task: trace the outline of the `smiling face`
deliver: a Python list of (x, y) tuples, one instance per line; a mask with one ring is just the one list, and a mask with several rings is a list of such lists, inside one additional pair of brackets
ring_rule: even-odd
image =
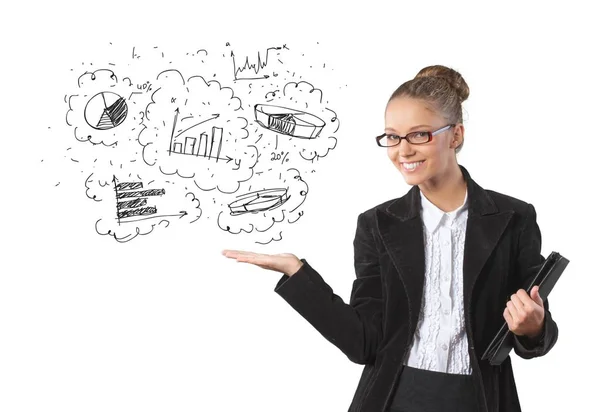
[[(454, 168), (458, 169), (455, 154), (455, 148), (459, 146), (463, 138), (464, 126), (458, 122), (456, 127), (448, 129), (433, 136), (430, 142), (423, 144), (409, 144), (406, 139), (402, 139), (400, 144), (386, 148), (388, 157), (402, 174), (407, 184), (412, 185), (422, 185), (436, 187), (441, 184)], [(385, 114), (385, 133), (403, 136), (416, 131), (427, 131), (432, 132), (447, 125), (451, 122), (436, 111), (433, 106), (424, 101), (408, 97), (399, 97), (393, 99), (388, 103)], [(417, 162), (416, 168), (411, 168)]]

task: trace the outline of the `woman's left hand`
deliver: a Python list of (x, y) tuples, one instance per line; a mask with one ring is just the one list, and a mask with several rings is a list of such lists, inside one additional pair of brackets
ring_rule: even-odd
[(524, 289), (521, 289), (511, 296), (511, 300), (507, 302), (507, 306), (503, 314), (509, 328), (515, 335), (524, 335), (532, 339), (541, 336), (545, 312), (543, 301), (539, 294), (539, 286), (534, 286), (531, 291), (531, 298)]

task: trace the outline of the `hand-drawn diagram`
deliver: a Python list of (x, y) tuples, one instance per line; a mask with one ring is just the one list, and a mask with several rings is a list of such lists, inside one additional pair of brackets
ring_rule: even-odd
[(84, 110), (85, 121), (93, 128), (99, 130), (107, 130), (119, 126), (125, 119), (127, 115), (127, 105), (124, 98), (112, 92), (100, 92), (91, 98), (87, 103)]
[(255, 105), (255, 113), (256, 121), (263, 127), (276, 132), (291, 136), (310, 139), (318, 137), (325, 124), (323, 120), (309, 113), (284, 107), (262, 104)]
[[(301, 176), (298, 170), (294, 168), (290, 168), (276, 175), (270, 174), (262, 174), (253, 178), (253, 183), (248, 185), (248, 190), (238, 196), (232, 201), (227, 204), (228, 208), (218, 214), (218, 224), (221, 229), (234, 234), (238, 234), (242, 232), (250, 233), (254, 232), (265, 233), (271, 230), (277, 225), (283, 222), (290, 224), (299, 220), (303, 215), (301, 208), (306, 199), (308, 192), (308, 186)], [(256, 190), (251, 190), (258, 185), (262, 189)], [(278, 234), (280, 240), (281, 236), (281, 230)]]
[[(161, 196), (165, 194), (165, 189), (143, 189), (143, 183), (139, 181), (118, 183), (115, 176), (113, 180), (115, 191), (117, 207), (117, 220), (118, 224), (158, 217), (156, 207), (147, 205), (148, 198), (154, 196)], [(135, 220), (131, 220), (127, 218), (135, 218)]]
[(78, 141), (109, 146), (116, 145), (120, 139), (128, 137), (122, 129), (134, 129), (139, 126), (137, 116), (127, 116), (134, 103), (128, 103), (123, 96), (129, 96), (134, 92), (131, 82), (126, 79), (121, 81), (111, 69), (101, 69), (91, 72), (85, 72), (77, 79), (78, 91), (67, 98), (69, 109), (66, 116), (67, 125), (72, 126), (75, 137)]
[[(243, 65), (239, 68), (236, 64), (235, 55), (232, 50), (231, 55), (233, 66), (234, 76), (234, 80), (256, 80), (267, 79), (272, 76), (268, 74), (258, 74), (265, 70), (265, 68), (268, 64), (269, 60), (269, 53), (273, 51), (277, 51), (287, 49), (286, 45), (279, 47), (273, 47), (267, 48), (265, 55), (264, 61), (263, 62), (260, 53), (257, 53), (257, 63), (253, 64), (249, 62), (249, 58), (247, 57)], [(247, 71), (254, 71), (254, 77), (246, 77), (243, 73)]]
[(230, 212), (231, 215), (237, 215), (245, 213), (256, 213), (267, 210), (271, 210), (284, 204), (290, 197), (287, 193), (287, 188), (275, 188), (273, 189), (265, 189), (247, 193), (241, 196), (235, 201), (229, 204)]
[(200, 206), (200, 201), (193, 192), (186, 192), (184, 188), (174, 182), (163, 180), (159, 182), (153, 179), (146, 181), (139, 175), (130, 173), (119, 173), (119, 177), (106, 172), (91, 173), (85, 181), (86, 193), (87, 197), (98, 203), (100, 207), (99, 212), (102, 217), (96, 220), (96, 232), (103, 235), (109, 235), (121, 242), (129, 241), (139, 235), (144, 235), (152, 232), (155, 227), (168, 227), (172, 222), (183, 223), (194, 223), (199, 219), (202, 213)]
[(154, 228), (199, 221), (202, 215), (208, 222), (216, 220), (216, 227), (231, 234), (247, 233), (261, 244), (281, 240), (284, 226), (297, 222), (304, 213), (302, 209), (308, 193), (308, 184), (320, 160), (336, 147), (339, 118), (323, 99), (324, 92), (302, 78), (301, 67), (290, 62), (294, 58), (304, 61), (286, 45), (267, 48), (265, 53), (258, 52), (256, 62), (249, 56), (240, 60), (233, 51), (211, 53), (207, 48), (180, 56), (180, 67), (174, 66), (172, 56), (157, 47), (147, 50), (134, 46), (130, 59), (79, 72), (73, 92), (65, 96), (66, 122), (77, 142), (68, 148), (70, 160), (85, 172), (85, 193), (97, 206), (96, 232), (123, 243), (152, 232)]

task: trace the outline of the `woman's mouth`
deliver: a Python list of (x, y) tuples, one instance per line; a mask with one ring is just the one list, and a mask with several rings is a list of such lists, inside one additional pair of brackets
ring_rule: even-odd
[(424, 162), (425, 161), (420, 161), (416, 162), (403, 162), (401, 163), (402, 167), (403, 170), (407, 172), (412, 173), (419, 169)]

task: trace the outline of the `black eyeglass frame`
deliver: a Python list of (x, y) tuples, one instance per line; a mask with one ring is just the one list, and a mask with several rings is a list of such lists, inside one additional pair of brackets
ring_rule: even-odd
[[(417, 131), (409, 133), (405, 136), (400, 136), (384, 133), (375, 137), (377, 142), (378, 146), (383, 147), (393, 147), (401, 143), (402, 139), (406, 139), (409, 144), (419, 145), (428, 143), (432, 140), (433, 136), (438, 134), (451, 128), (456, 126), (456, 124), (449, 124), (441, 128), (431, 132), (427, 131)], [(419, 143), (413, 143), (407, 138), (412, 135), (419, 134), (422, 133), (428, 133), (428, 137), (427, 141)], [(381, 139), (389, 135), (398, 137), (398, 143), (393, 145), (385, 146), (380, 143)]]

